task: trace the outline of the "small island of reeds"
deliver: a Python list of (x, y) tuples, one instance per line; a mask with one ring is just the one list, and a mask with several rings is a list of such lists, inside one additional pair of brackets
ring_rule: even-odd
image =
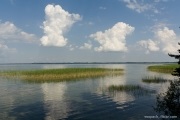
[(105, 68), (63, 68), (61, 69), (50, 69), (32, 70), (22, 70), (8, 71), (4, 71), (0, 72), (0, 75), (1, 77), (25, 80), (30, 81), (36, 82), (41, 81), (41, 82), (58, 81), (76, 80), (79, 79), (88, 78), (103, 77), (109, 75), (122, 75), (123, 73), (123, 69), (119, 69)]
[(142, 78), (142, 82), (146, 83), (150, 83), (148, 84), (153, 83), (164, 83), (169, 81), (171, 81), (160, 77), (155, 77), (157, 76), (149, 77), (150, 76)]
[(158, 65), (148, 66), (148, 68), (147, 68), (149, 71), (162, 73), (166, 73), (170, 74), (178, 67), (180, 66), (177, 64), (165, 64), (163, 65)]
[(122, 92), (127, 92), (135, 94), (134, 95), (138, 94), (138, 95), (142, 94), (140, 95), (145, 94), (143, 95), (150, 93), (155, 93), (155, 91), (153, 90), (149, 90), (144, 88), (139, 85), (112, 85), (108, 87), (108, 91), (111, 92), (119, 92), (117, 91)]
[(108, 90), (111, 91), (115, 90), (120, 91), (129, 91), (140, 90), (143, 88), (138, 85), (112, 85), (108, 87)]

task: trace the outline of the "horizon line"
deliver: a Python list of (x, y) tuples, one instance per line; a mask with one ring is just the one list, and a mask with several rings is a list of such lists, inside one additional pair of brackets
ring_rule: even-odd
[(138, 64), (155, 63), (157, 64), (160, 63), (158, 64), (163, 63), (178, 63), (176, 62), (34, 62), (30, 63), (0, 63), (0, 65), (13, 64), (133, 64), (134, 63)]

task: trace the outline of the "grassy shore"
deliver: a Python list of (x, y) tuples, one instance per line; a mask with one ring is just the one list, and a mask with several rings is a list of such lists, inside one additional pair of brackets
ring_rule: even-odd
[(173, 72), (175, 69), (175, 68), (179, 67), (178, 64), (166, 64), (162, 65), (158, 65), (148, 66), (147, 70), (148, 69), (150, 71), (162, 73), (169, 73), (169, 74)]
[(0, 72), (0, 76), (2, 77), (11, 78), (16, 78), (24, 80), (33, 81), (60, 81), (75, 80), (83, 78), (90, 78), (101, 77), (109, 75), (122, 75), (123, 73), (123, 69), (118, 69), (100, 68), (65, 68), (61, 69), (52, 69), (34, 70), (27, 70), (21, 71), (23, 70), (10, 71), (6, 71)]

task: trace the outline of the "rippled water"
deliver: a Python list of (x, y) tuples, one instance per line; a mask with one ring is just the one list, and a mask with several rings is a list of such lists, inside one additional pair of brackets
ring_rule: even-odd
[[(121, 76), (109, 76), (101, 78), (81, 80), (72, 82), (44, 83), (28, 83), (18, 80), (7, 80), (0, 77), (0, 119), (5, 120), (46, 120), (69, 119), (83, 119), (87, 120), (98, 119), (107, 120), (111, 119), (130, 120), (138, 120), (145, 119), (144, 116), (158, 115), (153, 109), (155, 102), (156, 94), (162, 92), (166, 91), (170, 83), (162, 83), (158, 84), (154, 83), (148, 84), (142, 82), (142, 77), (149, 76), (166, 77), (164, 78), (173, 79), (173, 76), (165, 74), (160, 74), (146, 71), (147, 64), (102, 64), (98, 65), (88, 64), (87, 65), (83, 64), (44, 64), (19, 64), (17, 65), (0, 65), (0, 70), (10, 70), (23, 69), (45, 69), (56, 68), (79, 67), (94, 67), (117, 68), (121, 68), (125, 69), (125, 74)], [(144, 88), (148, 90), (155, 90), (155, 93), (143, 93), (143, 91), (139, 92), (115, 91), (108, 91), (107, 88), (112, 85), (127, 85), (131, 84), (139, 85)]]

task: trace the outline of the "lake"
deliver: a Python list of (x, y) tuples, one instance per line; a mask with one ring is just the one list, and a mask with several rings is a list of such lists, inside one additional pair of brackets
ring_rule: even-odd
[[(147, 66), (152, 64), (8, 64), (4, 65), (0, 65), (0, 71), (9, 70), (17, 70), (40, 69), (62, 68), (83, 67), (89, 67), (112, 68), (124, 68), (124, 74), (119, 76), (109, 76), (105, 77), (80, 80), (65, 82), (39, 83), (30, 83), (20, 80), (12, 80), (8, 79), (0, 78), (0, 120), (50, 120), (65, 119), (72, 120), (76, 119), (91, 120), (93, 119), (102, 120), (116, 119), (121, 120), (141, 120), (146, 119), (147, 116), (155, 116), (159, 114), (154, 111), (153, 107), (156, 101), (156, 96), (158, 93), (165, 92), (169, 86), (169, 82), (161, 83), (146, 83), (142, 82), (142, 77), (152, 76), (170, 79), (174, 79), (173, 75), (151, 72), (147, 71)], [(138, 85), (145, 89), (153, 92), (146, 92), (140, 91), (136, 92), (120, 91), (115, 90), (109, 92), (108, 87), (113, 85)]]

